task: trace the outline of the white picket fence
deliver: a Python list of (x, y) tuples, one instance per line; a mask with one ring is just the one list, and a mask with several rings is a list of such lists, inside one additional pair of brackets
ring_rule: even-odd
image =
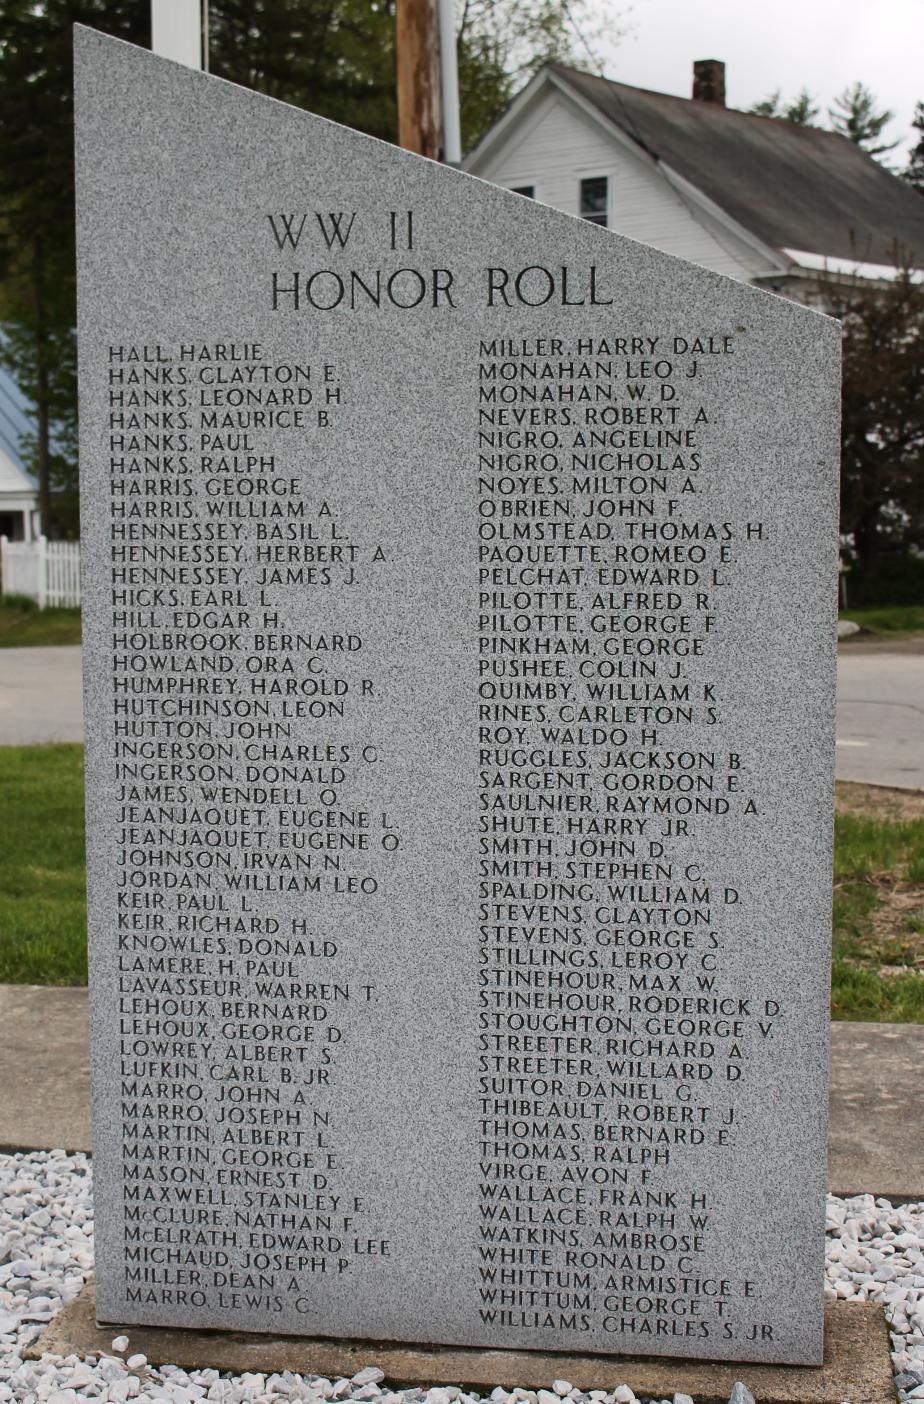
[(41, 608), (49, 606), (79, 606), (81, 602), (80, 573), (80, 542), (48, 541), (44, 536), (33, 542), (11, 542), (5, 537), (0, 537), (0, 579), (3, 593), (24, 595), (36, 600)]

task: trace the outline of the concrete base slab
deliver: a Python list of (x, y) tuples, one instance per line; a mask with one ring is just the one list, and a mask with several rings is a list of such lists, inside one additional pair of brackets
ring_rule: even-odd
[(924, 1065), (924, 1025), (836, 1022), (831, 1025), (830, 1117), (828, 1151), (829, 1186), (832, 1192), (845, 1197), (866, 1192), (899, 1203), (924, 1199), (924, 1086), (920, 1073)]
[(90, 1067), (87, 988), (14, 985), (0, 985), (0, 1084), (4, 1090), (0, 1102), (0, 1151), (25, 1149), (83, 1151), (90, 1150)]
[(25, 1354), (34, 1359), (47, 1352), (62, 1355), (112, 1354), (111, 1340), (123, 1331), (129, 1335), (131, 1352), (141, 1351), (152, 1365), (173, 1364), (186, 1369), (210, 1367), (236, 1373), (289, 1371), (335, 1379), (373, 1364), (384, 1370), (387, 1381), (395, 1385), (454, 1384), (487, 1393), (495, 1387), (551, 1388), (552, 1380), (563, 1377), (581, 1389), (612, 1389), (625, 1382), (639, 1395), (663, 1399), (681, 1391), (694, 1397), (698, 1404), (726, 1404), (735, 1380), (743, 1380), (761, 1404), (895, 1404), (887, 1325), (881, 1308), (867, 1303), (832, 1302), (826, 1312), (824, 1363), (819, 1367), (776, 1366), (669, 1360), (661, 1358), (563, 1354), (304, 1338), (96, 1324), (94, 1287), (92, 1281), (55, 1318)]

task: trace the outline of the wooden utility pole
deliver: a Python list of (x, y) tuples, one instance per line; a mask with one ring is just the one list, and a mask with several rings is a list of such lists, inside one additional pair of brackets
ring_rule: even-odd
[(439, 33), (436, 0), (396, 0), (396, 43), (399, 144), (406, 149), (435, 160), (443, 159), (443, 128), (439, 52)]

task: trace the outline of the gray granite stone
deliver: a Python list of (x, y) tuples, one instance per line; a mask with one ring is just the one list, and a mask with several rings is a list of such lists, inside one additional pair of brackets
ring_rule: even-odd
[(407, 1341), (811, 1363), (820, 1359), (835, 654), (838, 326), (819, 315), (269, 100), (82, 29), (77, 33), (77, 152), (89, 887), (99, 1317), (104, 1321)]

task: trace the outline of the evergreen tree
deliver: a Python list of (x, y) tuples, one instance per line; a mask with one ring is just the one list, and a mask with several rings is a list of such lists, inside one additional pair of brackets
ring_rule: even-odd
[(820, 109), (808, 89), (803, 87), (797, 96), (787, 105), (782, 114), (787, 121), (800, 126), (813, 125), (820, 113)]
[(16, 381), (35, 406), (36, 433), (24, 449), (28, 466), (37, 474), (42, 531), (75, 528), (75, 521), (55, 520), (53, 493), (74, 488), (76, 420), (74, 319), (75, 315), (72, 57), (72, 25), (79, 21), (139, 43), (149, 41), (146, 8), (128, 0), (46, 0), (39, 11), (29, 0), (5, 0), (0, 11), (0, 318), (6, 334), (0, 355)]
[(777, 89), (766, 98), (749, 109), (753, 114), (782, 119), (801, 126), (812, 125), (821, 111), (808, 89), (804, 87), (798, 95), (787, 103), (783, 103), (781, 90)]
[(385, 140), (396, 139), (394, 0), (253, 0), (212, 0), (209, 9), (209, 66), (211, 73)]
[(909, 153), (908, 165), (903, 173), (903, 178), (924, 196), (924, 102), (917, 102), (912, 126), (917, 134), (917, 141)]
[(825, 309), (843, 323), (841, 531), (851, 539), (856, 558), (867, 575), (875, 575), (875, 562), (885, 556), (920, 554), (924, 543), (924, 287), (907, 267), (885, 288), (869, 288), (858, 278), (852, 285), (832, 277), (827, 282)]
[(871, 156), (880, 156), (894, 149), (898, 141), (886, 142), (879, 141), (884, 128), (895, 115), (888, 109), (878, 110), (875, 95), (860, 81), (848, 86), (836, 99), (829, 113), (833, 128), (861, 147)]
[(782, 90), (778, 87), (766, 98), (755, 104), (749, 109), (752, 114), (773, 118), (778, 118), (782, 116), (781, 104), (782, 100)]

